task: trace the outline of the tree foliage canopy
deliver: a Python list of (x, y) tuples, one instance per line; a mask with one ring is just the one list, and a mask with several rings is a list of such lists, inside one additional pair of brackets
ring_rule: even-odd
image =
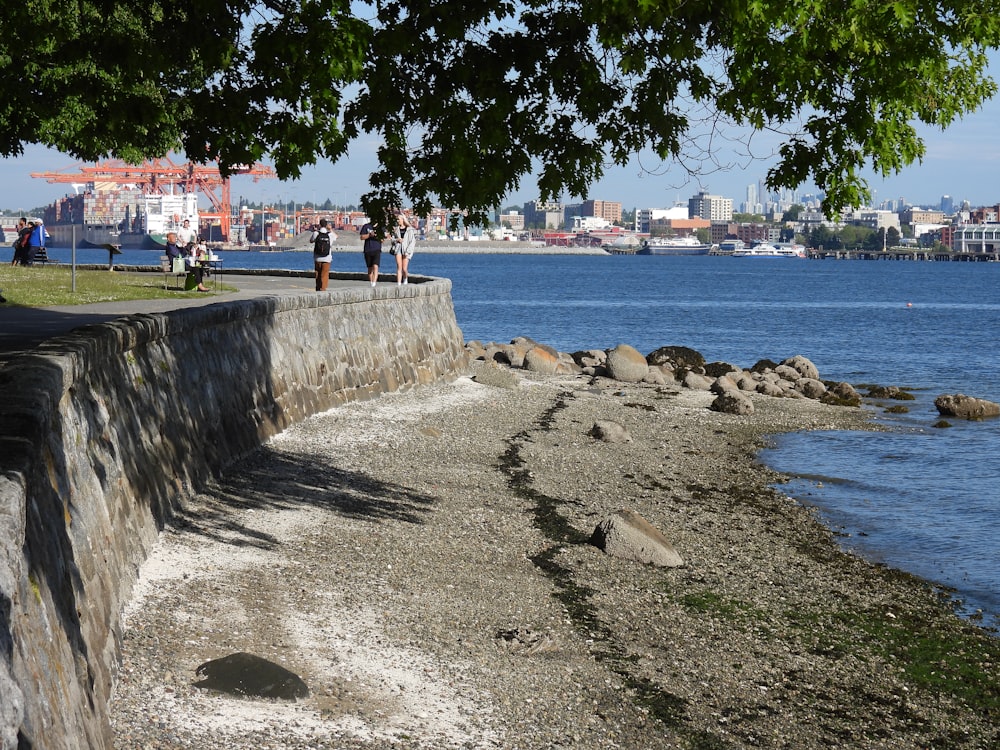
[(261, 159), (272, 160), (280, 177), (293, 178), (320, 158), (338, 159), (359, 136), (382, 143), (365, 206), (376, 210), (408, 199), (420, 209), (436, 203), (477, 212), (500, 203), (529, 173), (537, 176), (543, 199), (568, 193), (582, 197), (608, 166), (647, 148), (667, 162), (696, 173), (724, 126), (777, 132), (782, 144), (767, 180), (772, 188), (813, 182), (827, 194), (827, 209), (859, 204), (868, 194), (863, 169), (887, 175), (921, 158), (925, 150), (914, 126), (919, 122), (944, 127), (996, 93), (985, 53), (1000, 41), (998, 3), (973, 0), (487, 0), (263, 0), (152, 0), (130, 4), (109, 0), (25, 0), (5, 10), (0, 37), (0, 154), (17, 155), (28, 142), (44, 144), (86, 161), (112, 156), (135, 162), (179, 149), (194, 161), (217, 160), (224, 172)]

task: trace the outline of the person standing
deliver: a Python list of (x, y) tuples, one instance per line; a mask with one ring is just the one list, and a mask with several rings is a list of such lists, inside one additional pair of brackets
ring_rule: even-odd
[(321, 218), (318, 227), (314, 228), (310, 240), (313, 244), (315, 275), (315, 291), (326, 291), (328, 286), (329, 274), (332, 258), (332, 237), (328, 227), (328, 222), (326, 218)]
[(364, 243), (363, 248), (364, 257), (368, 272), (368, 277), (372, 287), (376, 287), (381, 254), (383, 234), (375, 224), (368, 222), (361, 227), (359, 234)]
[(177, 233), (178, 242), (181, 247), (185, 247), (195, 242), (197, 238), (197, 233), (195, 229), (190, 226), (190, 220), (185, 219)]
[(41, 219), (35, 219), (32, 226), (28, 239), (27, 247), (25, 256), (22, 262), (23, 265), (32, 266), (35, 258), (39, 251), (45, 248), (48, 234)]
[(13, 244), (14, 250), (14, 254), (11, 265), (15, 266), (19, 264), (23, 264), (26, 256), (28, 240), (32, 227), (28, 225), (27, 217), (21, 217), (17, 224), (17, 237)]
[(408, 265), (414, 251), (416, 242), (416, 229), (410, 222), (403, 212), (398, 212), (397, 217), (397, 226), (394, 230), (394, 241), (393, 245), (397, 269), (396, 276), (398, 285), (408, 284)]

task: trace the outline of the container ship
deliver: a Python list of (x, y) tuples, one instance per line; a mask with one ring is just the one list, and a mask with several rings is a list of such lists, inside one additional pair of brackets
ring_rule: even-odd
[[(92, 165), (78, 165), (65, 170), (34, 172), (30, 175), (53, 183), (72, 184), (77, 194), (67, 196), (45, 210), (43, 217), (54, 245), (69, 246), (74, 240), (80, 245), (118, 244), (130, 248), (163, 248), (166, 233), (179, 229), (187, 219), (195, 230), (206, 233), (209, 242), (242, 243), (247, 240), (245, 228), (231, 226), (232, 210), (230, 179), (222, 176), (217, 165), (189, 162), (178, 164), (167, 156), (131, 165), (116, 159)], [(236, 166), (231, 174), (249, 177), (255, 182), (259, 179), (277, 177), (274, 168), (259, 164)], [(213, 207), (210, 212), (199, 217), (198, 207), (201, 198)], [(199, 218), (210, 221), (205, 227), (200, 226)]]
[(159, 249), (164, 246), (167, 232), (179, 230), (186, 219), (197, 232), (199, 225), (198, 192), (184, 192), (177, 194), (149, 194), (138, 188), (103, 187), (97, 184), (89, 184), (82, 193), (65, 197), (46, 209), (43, 218), (53, 246), (69, 247), (75, 242), (78, 247), (98, 247), (109, 243), (132, 249)]

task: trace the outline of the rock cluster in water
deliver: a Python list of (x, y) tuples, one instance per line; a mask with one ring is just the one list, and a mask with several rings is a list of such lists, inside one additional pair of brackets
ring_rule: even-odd
[[(675, 382), (687, 388), (710, 391), (718, 395), (710, 407), (716, 411), (745, 415), (753, 414), (753, 401), (745, 394), (753, 392), (773, 397), (817, 399), (825, 403), (844, 406), (860, 406), (860, 393), (850, 383), (821, 380), (817, 367), (806, 357), (799, 355), (790, 357), (778, 363), (765, 359), (746, 369), (724, 362), (709, 362), (696, 350), (678, 346), (661, 347), (646, 355), (625, 343), (606, 350), (594, 349), (563, 353), (525, 337), (518, 337), (508, 344), (469, 342), (466, 347), (474, 358), (545, 374), (576, 373), (605, 377), (624, 382), (641, 382), (664, 385)], [(503, 370), (481, 372), (476, 379), (491, 378), (493, 385), (514, 387), (517, 378), (511, 377), (504, 383)]]
[(944, 394), (935, 399), (935, 407), (942, 416), (950, 416), (970, 420), (978, 420), (983, 418), (1000, 416), (1000, 404), (987, 400), (960, 394)]

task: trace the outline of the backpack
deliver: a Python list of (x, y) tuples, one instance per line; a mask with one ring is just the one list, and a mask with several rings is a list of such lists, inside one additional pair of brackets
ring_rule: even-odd
[(314, 242), (314, 255), (317, 257), (323, 257), (330, 254), (331, 250), (331, 245), (330, 236), (328, 231), (319, 231)]

